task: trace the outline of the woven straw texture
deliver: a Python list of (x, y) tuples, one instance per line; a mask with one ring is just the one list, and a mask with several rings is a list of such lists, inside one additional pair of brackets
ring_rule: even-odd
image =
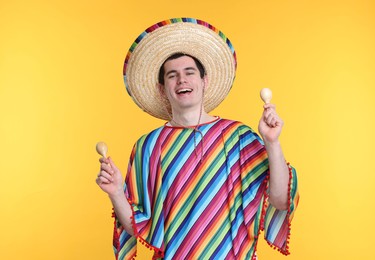
[(158, 75), (160, 67), (167, 58), (173, 54), (179, 52), (185, 53), (193, 56), (200, 60), (206, 70), (209, 82), (205, 90), (204, 105), (205, 111), (210, 112), (220, 104), (227, 95), (234, 81), (236, 68), (236, 58), (235, 53), (229, 41), (223, 34), (207, 23), (201, 24), (195, 22), (203, 22), (198, 20), (178, 20), (172, 19), (157, 24), (149, 28), (142, 34), (137, 39), (130, 49), (126, 58), (124, 68), (124, 79), (127, 90), (129, 94), (137, 105), (146, 112), (155, 117), (166, 120), (170, 120), (172, 115), (169, 102), (160, 93), (158, 87)]

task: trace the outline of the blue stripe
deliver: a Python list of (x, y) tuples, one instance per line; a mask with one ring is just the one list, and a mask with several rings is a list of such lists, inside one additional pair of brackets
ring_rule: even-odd
[[(205, 188), (200, 194), (191, 207), (189, 211), (184, 219), (181, 223), (179, 227), (174, 234), (169, 243), (169, 247), (173, 248), (174, 253), (182, 242), (186, 234), (195, 223), (197, 219), (203, 212), (206, 208), (208, 204), (212, 201), (212, 197), (214, 197), (220, 189), (225, 182), (225, 178), (223, 178), (223, 175), (226, 175), (225, 168), (225, 164), (222, 164), (217, 173), (209, 182)], [(199, 189), (202, 185), (201, 183), (207, 179), (207, 174), (209, 174), (213, 171), (209, 169), (216, 166), (218, 158), (216, 158), (213, 162), (210, 168), (208, 168), (206, 172), (188, 198), (175, 218), (176, 222), (180, 219), (179, 215), (184, 213), (186, 208), (191, 202), (194, 198), (194, 196)], [(167, 229), (166, 233), (170, 232)], [(219, 159), (223, 157), (221, 155)], [(170, 225), (173, 226), (173, 223)]]

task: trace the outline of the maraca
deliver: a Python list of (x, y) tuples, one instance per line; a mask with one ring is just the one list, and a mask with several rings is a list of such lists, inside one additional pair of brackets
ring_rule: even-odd
[(105, 158), (107, 158), (108, 147), (107, 146), (104, 142), (98, 142), (96, 145), (96, 151)]
[(260, 92), (260, 96), (263, 101), (267, 104), (270, 103), (270, 102), (272, 98), (272, 91), (268, 88), (263, 88)]

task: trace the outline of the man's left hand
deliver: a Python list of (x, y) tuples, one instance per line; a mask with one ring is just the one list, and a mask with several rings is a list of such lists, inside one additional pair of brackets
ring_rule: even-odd
[(265, 143), (272, 143), (278, 141), (278, 139), (281, 133), (282, 128), (284, 123), (282, 119), (280, 118), (276, 112), (275, 105), (273, 104), (266, 104), (263, 106), (264, 110), (262, 116), (259, 122), (258, 129), (259, 132), (263, 139)]

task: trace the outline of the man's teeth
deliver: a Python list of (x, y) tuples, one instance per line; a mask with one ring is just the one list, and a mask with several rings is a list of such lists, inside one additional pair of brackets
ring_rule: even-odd
[(190, 92), (192, 92), (192, 89), (187, 88), (185, 89), (181, 89), (177, 91), (177, 94), (185, 93)]

